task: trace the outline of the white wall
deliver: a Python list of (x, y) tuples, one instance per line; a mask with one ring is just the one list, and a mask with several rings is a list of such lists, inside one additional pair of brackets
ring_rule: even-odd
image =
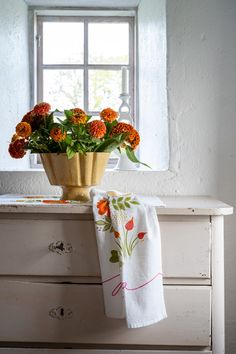
[[(117, 189), (149, 194), (170, 195), (209, 195), (218, 196), (226, 202), (236, 205), (236, 191), (234, 184), (236, 177), (236, 141), (235, 137), (236, 127), (236, 58), (236, 0), (167, 0), (168, 64), (168, 85), (171, 164), (170, 172), (119, 172), (107, 173), (103, 180), (103, 187), (107, 189)], [(227, 354), (236, 353), (236, 284), (235, 280), (236, 266), (236, 237), (235, 233), (236, 225), (236, 216), (226, 218), (225, 252), (226, 272), (226, 342)], [(49, 186), (47, 179), (42, 172), (28, 173), (14, 173), (0, 172), (0, 192), (37, 193), (51, 193), (59, 190)]]
[(28, 159), (16, 160), (11, 159), (8, 153), (8, 144), (14, 132), (15, 125), (21, 120), (22, 116), (29, 108), (29, 83), (28, 50), (27, 13), (27, 6), (23, 0), (9, 0), (0, 2), (0, 91), (0, 109), (1, 119), (0, 139), (1, 143), (0, 166), (0, 171), (11, 167), (20, 168), (28, 168)]
[[(235, 136), (236, 132), (236, 1), (232, 0), (225, 0), (219, 5), (220, 13), (216, 19), (220, 26), (219, 35), (220, 46), (219, 47), (218, 76), (220, 92), (218, 108), (219, 130), (219, 150), (218, 159), (219, 197), (232, 205), (236, 206), (236, 140)], [(236, 214), (232, 217), (227, 218), (225, 225), (225, 264), (226, 286), (226, 332), (227, 354), (236, 353), (236, 255)]]
[(153, 168), (153, 170), (164, 171), (168, 169), (169, 163), (169, 146), (168, 123), (167, 100), (167, 92), (166, 88), (167, 84), (167, 67), (166, 63), (167, 49), (166, 26), (166, 0), (153, 1), (149, 0), (147, 1), (141, 1), (138, 10), (138, 42), (139, 90), (139, 124), (138, 129), (142, 140), (142, 144), (139, 150), (139, 158)]

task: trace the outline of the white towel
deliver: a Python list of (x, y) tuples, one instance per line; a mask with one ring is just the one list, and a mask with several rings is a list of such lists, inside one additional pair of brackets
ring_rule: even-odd
[(119, 194), (112, 192), (105, 192), (98, 190), (92, 190), (94, 219), (95, 219), (97, 242), (103, 286), (105, 312), (108, 317), (117, 318), (126, 318), (128, 328), (135, 328), (147, 326), (166, 318), (166, 313), (163, 293), (160, 232), (159, 225), (155, 209), (153, 206), (143, 204), (137, 196), (130, 194)]

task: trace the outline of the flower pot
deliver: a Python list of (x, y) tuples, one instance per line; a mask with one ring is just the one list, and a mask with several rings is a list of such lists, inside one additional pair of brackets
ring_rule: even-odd
[(90, 152), (85, 155), (77, 152), (70, 160), (65, 153), (55, 154), (57, 153), (44, 153), (40, 154), (45, 171), (49, 180), (50, 184), (60, 186), (62, 187), (63, 191), (61, 199), (68, 200), (89, 201), (90, 197), (89, 193), (91, 187), (100, 184), (110, 153), (100, 152)]

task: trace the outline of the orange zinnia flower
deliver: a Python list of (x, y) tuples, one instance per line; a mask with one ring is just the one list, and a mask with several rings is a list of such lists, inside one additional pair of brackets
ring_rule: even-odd
[(137, 130), (133, 129), (130, 133), (127, 139), (128, 142), (130, 143), (131, 147), (133, 150), (139, 145), (140, 141), (140, 136)]
[(88, 127), (90, 135), (96, 138), (103, 138), (106, 133), (106, 126), (103, 121), (97, 120), (95, 120), (90, 123), (89, 123)]
[(76, 124), (86, 124), (87, 122), (87, 115), (82, 109), (78, 108), (73, 108), (75, 109), (71, 109), (72, 114), (73, 113), (71, 118), (70, 119), (71, 123)]
[(129, 133), (126, 139), (126, 140), (130, 145), (132, 149), (134, 149), (138, 146), (140, 142), (140, 138), (139, 134), (136, 129), (134, 129), (132, 125), (122, 122), (120, 122), (112, 128), (111, 132), (111, 136), (120, 135), (118, 134), (125, 133)]
[(24, 149), (25, 146), (27, 141), (24, 139), (18, 139), (11, 143), (10, 143), (8, 151), (11, 156), (12, 157), (18, 159), (18, 158), (22, 158), (26, 153), (26, 151)]
[(107, 199), (104, 198), (97, 202), (98, 213), (101, 215), (108, 214), (106, 215), (110, 215), (109, 203)]
[(50, 137), (56, 142), (61, 142), (65, 140), (66, 136), (66, 132), (63, 133), (61, 129), (56, 127), (54, 128), (52, 128), (50, 132)]
[(26, 122), (30, 124), (30, 126), (33, 122), (33, 119), (35, 115), (36, 114), (32, 111), (30, 111), (24, 115), (22, 119), (22, 122)]
[(115, 136), (123, 133), (128, 133), (132, 131), (134, 129), (132, 125), (122, 122), (120, 122), (112, 128), (111, 132), (111, 136)]
[(44, 116), (44, 115), (48, 114), (51, 108), (50, 104), (49, 104), (45, 102), (42, 102), (34, 106), (33, 111), (36, 115), (40, 115)]
[(110, 108), (105, 108), (107, 109), (103, 109), (100, 113), (100, 116), (103, 120), (111, 123), (112, 122), (116, 119), (118, 118), (118, 113)]
[(25, 138), (29, 137), (32, 133), (31, 125), (29, 123), (25, 122), (21, 122), (17, 124), (16, 129), (16, 134), (21, 137)]

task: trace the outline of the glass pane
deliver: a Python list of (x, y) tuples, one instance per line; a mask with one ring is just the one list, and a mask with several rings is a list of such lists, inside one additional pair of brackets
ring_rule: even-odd
[(43, 22), (43, 64), (79, 64), (83, 63), (84, 29), (83, 23), (63, 22)]
[(121, 103), (119, 96), (121, 92), (121, 71), (101, 70), (89, 70), (89, 111), (99, 111), (106, 107), (110, 107), (114, 109), (114, 110), (118, 110)]
[(83, 70), (49, 70), (45, 69), (43, 73), (44, 77), (43, 90), (43, 100), (50, 103), (52, 105), (52, 109), (57, 109), (61, 110), (68, 109), (75, 107), (79, 107), (83, 108), (84, 103), (83, 100)]
[(88, 42), (89, 64), (129, 64), (129, 23), (89, 23), (88, 28)]

